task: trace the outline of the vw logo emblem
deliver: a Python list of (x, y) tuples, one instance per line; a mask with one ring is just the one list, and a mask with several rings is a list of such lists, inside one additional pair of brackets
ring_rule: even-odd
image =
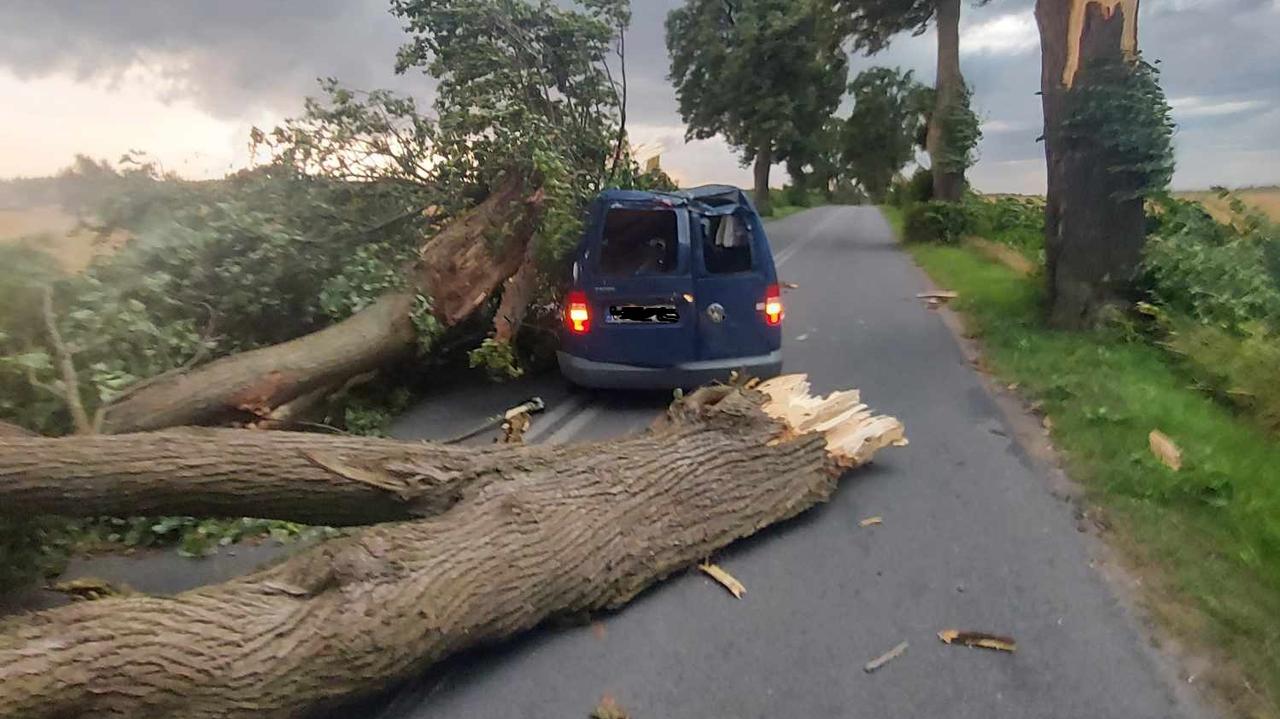
[(720, 303), (712, 303), (707, 308), (706, 312), (709, 319), (715, 323), (721, 323), (725, 317), (725, 309)]

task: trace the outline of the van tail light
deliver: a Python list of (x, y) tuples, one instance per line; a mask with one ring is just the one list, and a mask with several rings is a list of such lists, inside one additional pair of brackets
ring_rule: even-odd
[(774, 283), (767, 286), (764, 303), (764, 315), (767, 326), (776, 326), (780, 325), (784, 317), (784, 311), (781, 299), (780, 288), (778, 284)]
[(577, 334), (586, 334), (590, 328), (590, 312), (586, 294), (581, 290), (573, 290), (566, 296), (565, 311), (566, 328), (570, 331)]

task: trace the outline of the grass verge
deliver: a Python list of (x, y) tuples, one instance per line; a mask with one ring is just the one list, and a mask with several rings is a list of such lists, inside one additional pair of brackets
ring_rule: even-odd
[[(989, 369), (1003, 381), (1013, 383), (1051, 419), (1053, 441), (1062, 453), (1069, 474), (1085, 488), (1088, 502), (1100, 508), (1111, 540), (1132, 562), (1131, 568), (1143, 579), (1143, 600), (1150, 612), (1210, 662), (1193, 680), (1211, 683), (1236, 714), (1253, 717), (1280, 717), (1280, 491), (1280, 444), (1196, 389), (1165, 352), (1119, 330), (1075, 333), (1046, 330), (1040, 322), (1041, 284), (961, 247), (909, 244), (908, 249), (938, 284), (960, 293), (954, 307), (964, 314), (969, 330), (981, 341)], [(1148, 450), (1148, 432), (1157, 428), (1171, 436), (1183, 451), (1184, 467), (1176, 473), (1156, 461)]]

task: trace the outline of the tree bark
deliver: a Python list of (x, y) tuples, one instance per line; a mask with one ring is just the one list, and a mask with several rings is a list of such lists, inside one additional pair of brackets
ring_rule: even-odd
[(1136, 50), (1138, 0), (1073, 0), (1066, 2), (1039, 0), (1035, 8), (1042, 44), (1042, 98), (1045, 126), (1045, 151), (1048, 174), (1046, 201), (1046, 271), (1049, 323), (1058, 328), (1077, 329), (1093, 326), (1114, 306), (1127, 304), (1146, 234), (1142, 199), (1124, 199), (1132, 188), (1122, 187), (1109, 167), (1104, 147), (1093, 138), (1066, 135), (1063, 129), (1074, 91), (1091, 83), (1089, 69), (1092, 62), (1132, 58)]
[(762, 215), (768, 216), (771, 212), (771, 201), (769, 185), (770, 171), (773, 159), (773, 140), (769, 138), (762, 138), (757, 144), (753, 170), (754, 180), (754, 198), (757, 211)]
[(477, 310), (519, 266), (541, 211), (541, 192), (531, 193), (525, 181), (511, 176), (478, 205), (462, 214), (426, 243), (411, 274), (411, 292), (391, 293), (344, 321), (323, 330), (284, 343), (225, 357), (188, 371), (177, 373), (124, 395), (105, 409), (102, 431), (108, 433), (138, 432), (182, 425), (212, 425), (267, 417), (273, 409), (325, 386), (338, 385), (350, 377), (372, 371), (414, 350), (416, 332), (410, 316), (415, 292), (431, 297), (433, 315), (446, 327), (453, 326)]
[[(17, 518), (39, 515), (59, 515), (67, 517), (157, 515), (270, 518), (333, 526), (364, 524), (429, 516), (440, 513), (458, 501), (472, 485), (504, 475), (504, 464), (517, 455), (504, 446), (478, 449), (426, 443), (308, 433), (205, 428), (190, 428), (163, 432), (82, 437), (0, 437), (0, 517)], [(542, 462), (537, 448), (518, 452), (524, 467)]]
[(0, 437), (34, 437), (38, 436), (36, 433), (18, 425), (2, 421), (0, 421)]
[(935, 85), (935, 106), (931, 116), (926, 138), (926, 148), (930, 155), (933, 178), (933, 195), (935, 200), (953, 202), (960, 200), (965, 186), (964, 172), (948, 172), (942, 159), (952, 148), (947, 147), (947, 135), (945, 125), (951, 104), (960, 100), (964, 91), (964, 79), (960, 68), (959, 45), (959, 25), (961, 13), (961, 0), (938, 0), (935, 13), (937, 30), (937, 63)]
[(672, 407), (665, 423), (645, 435), (621, 441), (540, 449), (552, 465), (523, 468), (514, 460), (506, 481), (488, 483), (439, 518), (375, 526), (358, 535), (321, 544), (263, 572), (168, 598), (126, 597), (76, 604), (24, 617), (0, 633), (0, 716), (45, 719), (76, 717), (292, 717), (336, 699), (378, 690), (458, 651), (520, 633), (557, 614), (577, 614), (620, 607), (652, 583), (705, 558), (730, 543), (828, 499), (842, 469), (866, 462), (879, 447), (904, 441), (897, 420), (872, 417), (853, 392), (816, 401), (794, 376), (770, 380), (756, 390), (716, 387), (699, 390)]

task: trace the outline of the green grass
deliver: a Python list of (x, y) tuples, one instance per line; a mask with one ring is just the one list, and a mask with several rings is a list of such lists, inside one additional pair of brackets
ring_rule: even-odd
[[(1069, 474), (1085, 487), (1089, 503), (1100, 506), (1112, 529), (1107, 537), (1124, 552), (1143, 581), (1145, 602), (1155, 615), (1214, 659), (1215, 668), (1197, 680), (1214, 684), (1242, 716), (1280, 716), (1276, 703), (1280, 693), (1280, 444), (1197, 389), (1164, 351), (1120, 330), (1074, 333), (1046, 330), (1040, 322), (1042, 293), (1039, 282), (1022, 277), (963, 248), (912, 244), (908, 249), (938, 284), (960, 293), (954, 304), (983, 346), (989, 368), (1005, 382), (1013, 382), (1052, 419), (1052, 439), (1064, 456)], [(1172, 437), (1182, 450), (1185, 467), (1177, 473), (1158, 463), (1148, 450), (1147, 434), (1156, 427)]]
[(904, 212), (901, 207), (894, 205), (880, 205), (881, 212), (897, 237), (902, 237), (905, 224)]

